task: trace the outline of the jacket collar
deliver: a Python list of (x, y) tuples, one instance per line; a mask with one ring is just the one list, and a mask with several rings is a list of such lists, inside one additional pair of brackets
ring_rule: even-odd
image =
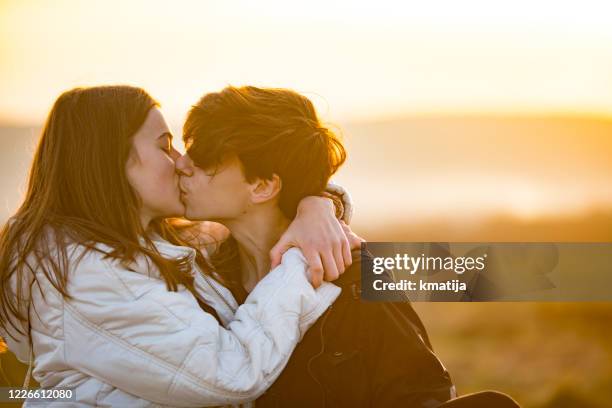
[[(175, 245), (165, 240), (157, 235), (155, 235), (150, 237), (153, 243), (161, 256), (167, 259), (174, 259), (187, 258), (191, 264), (190, 272), (194, 277), (196, 274), (196, 266), (195, 262), (196, 252), (193, 248)], [(157, 267), (146, 255), (138, 254), (133, 261), (126, 265), (126, 266), (130, 271), (143, 274), (154, 278), (163, 279)], [(145, 239), (141, 238), (140, 242), (143, 246), (146, 245)]]
[[(190, 257), (195, 259), (196, 253), (195, 249), (190, 247), (182, 246), (175, 245), (165, 240), (157, 234), (153, 234), (150, 238), (153, 242), (160, 254), (168, 258), (172, 258), (176, 259), (184, 257)], [(141, 239), (141, 243), (145, 244), (144, 243), (144, 239)]]

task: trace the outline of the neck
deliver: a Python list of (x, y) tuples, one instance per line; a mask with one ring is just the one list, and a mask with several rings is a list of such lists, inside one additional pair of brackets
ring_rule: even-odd
[(140, 219), (143, 230), (143, 231), (147, 231), (150, 225), (153, 218), (149, 215), (142, 212), (140, 214)]
[(242, 269), (242, 281), (246, 290), (250, 292), (257, 282), (263, 278), (270, 270), (270, 263), (269, 252), (278, 241), (289, 225), (290, 222), (275, 205), (274, 207), (262, 208), (245, 215), (240, 219), (229, 221), (225, 223), (234, 238), (238, 242), (239, 253)]

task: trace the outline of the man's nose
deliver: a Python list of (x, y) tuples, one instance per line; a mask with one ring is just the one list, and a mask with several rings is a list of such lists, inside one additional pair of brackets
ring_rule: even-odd
[(191, 158), (186, 154), (184, 154), (176, 160), (175, 164), (177, 173), (180, 175), (187, 176), (192, 176), (193, 174), (193, 164)]

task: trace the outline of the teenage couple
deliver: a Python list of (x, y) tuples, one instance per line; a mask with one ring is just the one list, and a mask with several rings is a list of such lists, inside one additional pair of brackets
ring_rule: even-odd
[[(51, 109), (34, 157), (24, 202), (4, 227), (0, 236), (0, 320), (3, 337), (17, 357), (31, 366), (33, 377), (45, 388), (72, 388), (77, 401), (46, 402), (50, 405), (127, 407), (236, 405), (277, 406), (395, 406), (418, 407), (474, 406), (476, 399), (456, 399), (450, 376), (433, 353), (423, 325), (410, 305), (360, 302), (359, 254), (350, 252), (363, 242), (347, 226), (352, 207), (345, 190), (327, 182), (347, 157), (342, 144), (330, 129), (322, 125), (309, 99), (287, 89), (231, 88), (204, 96), (189, 112), (183, 131), (187, 152), (183, 157), (172, 147), (172, 136), (155, 100), (142, 89), (126, 86), (77, 88), (61, 95)], [(486, 392), (479, 397), (495, 402), (513, 404), (509, 397)], [(176, 217), (194, 220), (210, 220), (228, 228), (207, 228)]]

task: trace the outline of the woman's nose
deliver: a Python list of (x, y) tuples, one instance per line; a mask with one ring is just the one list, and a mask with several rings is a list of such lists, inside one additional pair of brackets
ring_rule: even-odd
[(193, 174), (193, 167), (192, 162), (190, 158), (187, 154), (184, 154), (177, 159), (175, 163), (176, 170), (179, 175), (190, 176), (194, 175)]

